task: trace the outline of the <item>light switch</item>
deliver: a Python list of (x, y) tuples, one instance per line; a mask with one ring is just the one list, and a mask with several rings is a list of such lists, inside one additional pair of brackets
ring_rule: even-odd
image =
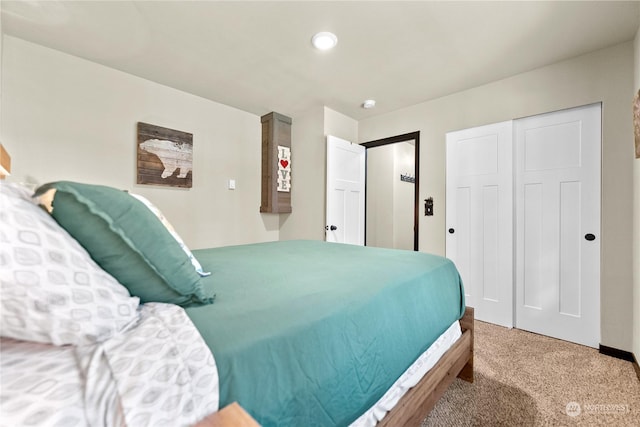
[(235, 190), (236, 188), (236, 183), (235, 179), (229, 179), (228, 184), (228, 189), (231, 190)]

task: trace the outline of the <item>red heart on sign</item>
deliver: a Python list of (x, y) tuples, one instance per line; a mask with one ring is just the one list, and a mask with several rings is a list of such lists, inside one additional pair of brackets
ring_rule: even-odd
[(289, 163), (287, 160), (280, 160), (280, 163), (282, 167), (286, 169)]

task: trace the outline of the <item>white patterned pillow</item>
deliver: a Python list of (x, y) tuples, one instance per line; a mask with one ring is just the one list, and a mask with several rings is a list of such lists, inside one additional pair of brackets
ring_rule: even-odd
[(84, 248), (56, 223), (54, 219), (32, 201), (27, 190), (14, 184), (0, 183), (0, 335), (16, 339), (61, 345), (71, 344), (82, 345), (103, 341), (116, 334), (125, 326), (137, 318), (138, 298), (130, 296), (127, 290), (94, 262)]
[(132, 193), (128, 193), (141, 202), (157, 217), (174, 239), (175, 239), (182, 249), (187, 255), (191, 263), (198, 274), (203, 277), (211, 275), (211, 272), (204, 272), (203, 268), (171, 224), (158, 208), (147, 199), (140, 195)]

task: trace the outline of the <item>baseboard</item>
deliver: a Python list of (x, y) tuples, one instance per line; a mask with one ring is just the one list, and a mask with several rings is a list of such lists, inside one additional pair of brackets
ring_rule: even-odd
[(634, 363), (635, 359), (633, 353), (600, 344), (599, 347), (599, 352), (602, 354), (620, 359)]
[(640, 366), (636, 357), (634, 353), (610, 347), (599, 344), (599, 352), (602, 354), (620, 359), (631, 362), (633, 366), (639, 381), (640, 381)]

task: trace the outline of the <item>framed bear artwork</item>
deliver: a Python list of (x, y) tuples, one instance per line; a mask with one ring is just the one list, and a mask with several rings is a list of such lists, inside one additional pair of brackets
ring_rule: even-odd
[(193, 134), (141, 122), (138, 122), (137, 133), (137, 184), (144, 184), (191, 188), (193, 176)]
[(640, 158), (640, 88), (634, 97), (633, 108), (633, 120), (634, 128), (635, 150), (635, 157), (636, 159)]

